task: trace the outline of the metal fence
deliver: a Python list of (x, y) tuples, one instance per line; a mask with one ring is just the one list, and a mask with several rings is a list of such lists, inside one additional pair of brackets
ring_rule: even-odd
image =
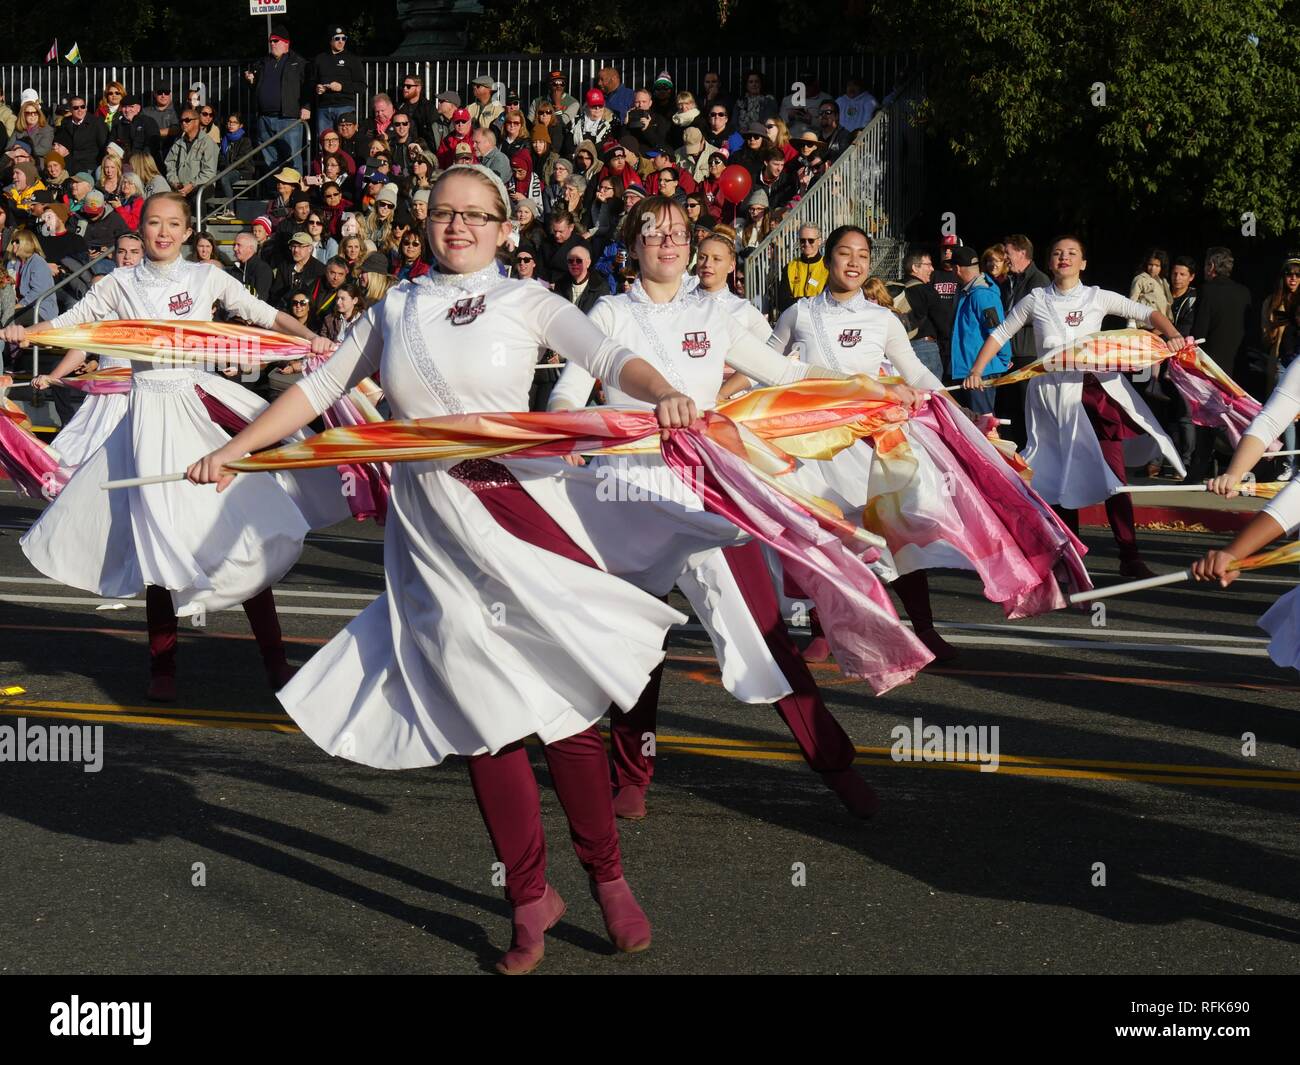
[[(767, 91), (778, 99), (790, 93), (793, 81), (814, 72), (828, 92), (841, 93), (849, 76), (858, 77), (878, 99), (893, 91), (910, 70), (913, 58), (904, 54), (666, 56), (621, 54), (595, 55), (487, 55), (429, 59), (364, 59), (368, 94), (357, 102), (360, 115), (369, 115), (371, 95), (384, 91), (400, 102), (400, 84), (405, 76), (416, 73), (424, 79), (428, 98), (443, 90), (455, 90), (468, 100), (469, 82), (482, 74), (530, 99), (542, 95), (548, 72), (561, 69), (569, 80), (570, 91), (591, 86), (600, 67), (611, 66), (621, 71), (624, 83), (632, 88), (651, 84), (660, 70), (668, 70), (678, 88), (699, 92), (705, 71), (718, 71), (723, 92), (734, 97), (742, 92), (745, 73), (754, 68), (764, 75)], [(231, 60), (178, 63), (45, 65), (37, 64), (0, 64), (0, 85), (9, 101), (16, 102), (22, 90), (33, 87), (48, 107), (72, 95), (86, 96), (94, 106), (108, 81), (123, 82), (129, 94), (148, 95), (157, 84), (168, 84), (174, 91), (174, 103), (184, 104), (187, 89), (197, 81), (205, 85), (207, 100), (224, 112), (237, 110), (246, 115), (254, 102), (251, 88), (242, 74), (252, 61)]]
[(922, 189), (922, 133), (913, 121), (913, 113), (921, 98), (922, 86), (919, 74), (908, 81), (885, 103), (854, 142), (745, 259), (745, 295), (765, 314), (775, 306), (783, 268), (799, 255), (798, 232), (808, 222), (817, 225), (824, 236), (842, 224), (858, 224), (871, 235), (873, 243), (873, 274), (884, 277), (900, 277), (905, 227), (919, 211)]

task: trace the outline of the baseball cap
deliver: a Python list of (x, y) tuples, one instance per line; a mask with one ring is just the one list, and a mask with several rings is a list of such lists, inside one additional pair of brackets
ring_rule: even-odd
[(306, 245), (312, 245), (314, 242), (309, 234), (302, 232), (298, 232), (289, 238), (289, 244)]
[(40, 99), (38, 92), (32, 88), (25, 88), (20, 95), (20, 105), (35, 102), (39, 103)]
[(464, 141), (462, 141), (455, 146), (454, 153), (455, 156), (462, 156), (460, 155), (472, 156), (473, 150), (470, 144)]
[(282, 23), (273, 23), (268, 38), (270, 40), (280, 40), (286, 43), (290, 42), (289, 32), (286, 26)]
[(436, 101), (451, 103), (455, 108), (459, 108), (463, 105), (460, 95), (453, 91), (448, 90), (437, 94)]
[(353, 124), (357, 124), (357, 118), (355, 112), (350, 111), (340, 114), (337, 120), (337, 124), (349, 123)]
[(586, 93), (585, 98), (586, 105), (590, 107), (603, 107), (606, 101), (603, 92), (598, 89), (591, 89)]
[(505, 102), (508, 105), (521, 106), (521, 98), (518, 92), (514, 90), (511, 90), (506, 93)]
[(701, 146), (703, 142), (703, 134), (699, 128), (694, 126), (687, 126), (683, 132), (683, 143), (689, 149), (697, 148)]
[(103, 192), (97, 189), (92, 189), (87, 195), (83, 202), (84, 206), (89, 206), (93, 207), (98, 206), (103, 207), (106, 202)]
[(94, 184), (94, 178), (89, 172), (82, 171), (73, 175), (70, 180), (73, 182), (84, 182), (93, 186)]
[(953, 248), (952, 263), (956, 266), (969, 267), (978, 265), (979, 259), (978, 253), (974, 249), (967, 246), (959, 245)]
[(459, 108), (454, 111), (451, 117), (453, 121), (471, 121), (471, 115), (467, 108)]
[(346, 29), (340, 26), (338, 26), (331, 28), (329, 35), (331, 38), (340, 36), (345, 38), (349, 36)]
[(548, 76), (548, 82), (558, 80), (567, 82), (567, 78), (563, 71), (557, 69), (551, 71)]
[(956, 247), (959, 243), (958, 238), (954, 233), (941, 236), (940, 245), (944, 247)]
[(274, 180), (281, 183), (297, 185), (302, 182), (302, 174), (297, 170), (290, 167), (284, 167), (279, 172), (274, 175)]

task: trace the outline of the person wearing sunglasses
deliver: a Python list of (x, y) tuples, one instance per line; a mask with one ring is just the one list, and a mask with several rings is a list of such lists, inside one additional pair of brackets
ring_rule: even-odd
[(355, 110), (358, 99), (367, 92), (364, 67), (360, 58), (347, 51), (348, 33), (343, 26), (335, 26), (330, 30), (328, 50), (317, 53), (311, 62), (307, 75), (307, 84), (315, 105), (314, 131), (318, 141), (323, 130), (335, 127), (342, 114)]
[(436, 146), (449, 129), (448, 124), (442, 120), (434, 105), (424, 94), (424, 79), (418, 74), (406, 74), (400, 82), (400, 101), (397, 106), (396, 116), (404, 116), (411, 120), (410, 135), (429, 146)]
[(853, 135), (840, 124), (840, 112), (838, 103), (832, 100), (820, 104), (817, 113), (820, 138), (826, 144), (823, 154), (829, 163), (833, 163), (852, 143)]
[(90, 114), (86, 97), (77, 95), (69, 100), (69, 114), (54, 132), (53, 141), (65, 149), (66, 163), (65, 169), (70, 173), (82, 171), (92, 171), (104, 152), (108, 139), (108, 127)]
[(175, 191), (185, 196), (190, 196), (196, 188), (211, 180), (216, 175), (219, 150), (217, 144), (208, 137), (200, 135), (198, 113), (191, 108), (184, 108), (180, 118), (181, 136), (175, 141), (167, 154), (164, 170), (167, 180)]

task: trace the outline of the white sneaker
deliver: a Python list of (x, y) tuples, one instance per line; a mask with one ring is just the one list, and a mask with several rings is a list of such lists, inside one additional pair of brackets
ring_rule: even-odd
[(1290, 481), (1293, 477), (1295, 473), (1295, 465), (1290, 462), (1284, 464), (1278, 474), (1276, 479), (1280, 481)]

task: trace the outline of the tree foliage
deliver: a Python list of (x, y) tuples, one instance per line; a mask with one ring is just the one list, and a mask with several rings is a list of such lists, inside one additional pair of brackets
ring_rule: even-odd
[(1109, 211), (1210, 211), (1225, 224), (1243, 226), (1252, 215), (1260, 233), (1284, 234), (1300, 225), (1300, 200), (1293, 191), (1300, 146), (1300, 79), (1300, 42), (1296, 5), (1282, 0), (1235, 0), (1230, 5), (1178, 0), (1136, 7), (1120, 0), (1066, 3), (1043, 0), (982, 0), (977, 4), (935, 5), (914, 17), (893, 19), (897, 31), (909, 27), (928, 68), (925, 122), (971, 179), (1007, 196), (1046, 186), (1055, 189), (1066, 221)]

